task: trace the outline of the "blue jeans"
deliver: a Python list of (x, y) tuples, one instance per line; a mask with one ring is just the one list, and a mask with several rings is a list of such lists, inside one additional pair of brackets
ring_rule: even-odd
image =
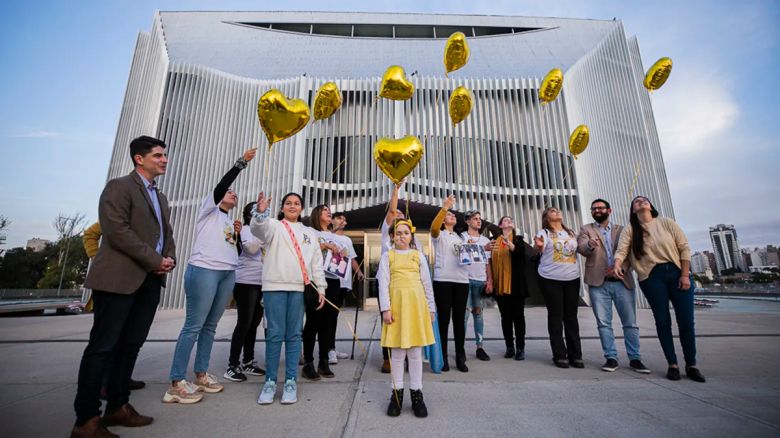
[(664, 263), (654, 267), (647, 279), (639, 283), (641, 288), (651, 307), (654, 316), (658, 337), (669, 365), (677, 364), (677, 360), (671, 327), (672, 323), (669, 307), (670, 300), (674, 309), (686, 366), (696, 366), (696, 352), (694, 322), (694, 284), (691, 276), (691, 288), (687, 290), (680, 290), (678, 286), (681, 271), (674, 263)]
[(301, 350), (301, 345), (304, 314), (304, 308), (303, 291), (264, 291), (265, 315), (267, 322), (266, 347), (266, 381), (277, 382), (278, 369), (282, 345), (283, 341), (285, 344), (285, 379), (296, 379), (298, 362)]
[(596, 319), (601, 343), (605, 359), (617, 359), (617, 352), (612, 324), (612, 317), (613, 301), (622, 324), (626, 351), (630, 360), (641, 359), (640, 353), (639, 330), (636, 321), (636, 304), (635, 291), (626, 288), (621, 281), (605, 281), (601, 287), (589, 286), (589, 294), (594, 315)]
[(468, 321), (470, 313), (474, 315), (474, 331), (476, 344), (479, 349), (483, 346), (484, 332), (483, 308), (482, 301), (482, 292), (485, 288), (486, 282), (475, 280), (469, 280), (469, 289), (467, 301), (467, 309), (465, 313), (464, 326), (467, 330)]
[(215, 270), (188, 265), (184, 277), (184, 286), (186, 298), (186, 317), (175, 348), (173, 361), (170, 372), (170, 380), (175, 381), (185, 379), (188, 363), (193, 347), (197, 341), (197, 348), (194, 365), (194, 373), (201, 373), (207, 372), (216, 329), (218, 323), (232, 294), (235, 281), (235, 271), (229, 270)]

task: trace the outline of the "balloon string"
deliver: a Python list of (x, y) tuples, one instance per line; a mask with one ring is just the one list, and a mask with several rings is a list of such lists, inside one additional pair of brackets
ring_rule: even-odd
[(348, 158), (348, 154), (345, 154), (345, 156), (335, 167), (328, 178), (328, 180), (331, 180), (333, 176), (339, 168), (346, 160)]
[(638, 178), (640, 171), (640, 164), (638, 161), (635, 166), (635, 170), (632, 183), (631, 184), (629, 191), (629, 197), (628, 195), (629, 201), (633, 196), (635, 186), (638, 180)]
[(362, 353), (363, 353), (364, 357), (367, 357), (367, 353), (365, 349), (357, 335), (355, 330), (347, 319), (342, 318), (342, 314), (341, 309), (324, 296), (323, 297), (324, 301), (331, 306), (338, 312), (339, 318), (346, 323), (354, 340), (355, 340), (361, 349)]

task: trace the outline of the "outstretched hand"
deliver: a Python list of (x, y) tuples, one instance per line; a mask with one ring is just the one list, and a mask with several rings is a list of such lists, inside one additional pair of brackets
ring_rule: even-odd
[(244, 161), (248, 162), (250, 161), (256, 156), (257, 152), (257, 148), (252, 148), (247, 150), (243, 153), (243, 157)]
[(258, 196), (257, 201), (256, 210), (261, 213), (266, 211), (268, 208), (271, 202), (271, 197), (265, 198), (264, 192), (260, 192)]
[(456, 200), (455, 196), (451, 194), (445, 199), (445, 200), (443, 204), (443, 208), (448, 209), (446, 210), (452, 209), (455, 204)]

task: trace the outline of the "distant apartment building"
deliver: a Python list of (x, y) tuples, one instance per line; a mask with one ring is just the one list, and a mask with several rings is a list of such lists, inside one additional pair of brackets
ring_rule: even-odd
[(32, 238), (27, 241), (26, 248), (31, 249), (35, 252), (39, 252), (45, 249), (47, 245), (51, 243), (51, 240), (36, 238)]
[(697, 252), (692, 255), (691, 260), (691, 270), (694, 274), (711, 279), (714, 277), (713, 272), (711, 268), (709, 263), (709, 259), (705, 253)]
[(718, 224), (717, 226), (711, 227), (709, 232), (716, 261), (717, 273), (720, 274), (725, 270), (730, 269), (746, 270), (739, 246), (737, 237), (737, 233), (733, 225)]

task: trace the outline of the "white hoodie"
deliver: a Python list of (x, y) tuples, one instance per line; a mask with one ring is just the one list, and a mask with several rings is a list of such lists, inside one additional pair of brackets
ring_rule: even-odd
[[(265, 244), (265, 251), (262, 280), (263, 291), (304, 291), (303, 277), (298, 259), (287, 229), (279, 220), (269, 218), (267, 212), (254, 215), (250, 223), (251, 232)], [(309, 278), (323, 296), (327, 286), (323, 269), (323, 261), (322, 254), (318, 240), (318, 233), (312, 228), (305, 226), (299, 222), (287, 222), (293, 231), (300, 247)]]

